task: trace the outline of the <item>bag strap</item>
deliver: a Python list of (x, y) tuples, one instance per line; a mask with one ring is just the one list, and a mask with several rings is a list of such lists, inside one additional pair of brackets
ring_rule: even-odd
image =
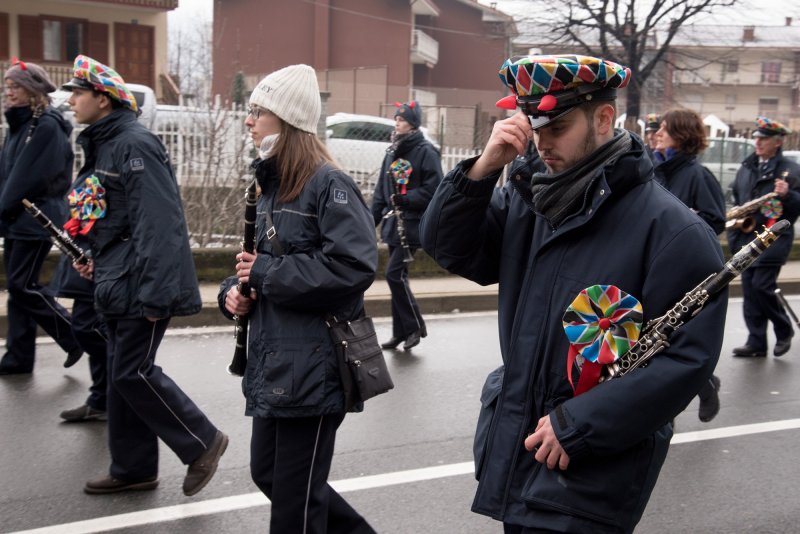
[(265, 211), (265, 215), (267, 227), (266, 235), (268, 239), (272, 246), (275, 255), (280, 256), (284, 255), (284, 251), (282, 246), (277, 236), (277, 231), (274, 225), (270, 212), (269, 207)]

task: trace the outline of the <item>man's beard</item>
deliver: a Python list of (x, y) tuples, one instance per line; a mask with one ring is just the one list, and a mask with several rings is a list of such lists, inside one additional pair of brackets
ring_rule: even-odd
[[(549, 174), (555, 174), (567, 171), (594, 152), (598, 147), (595, 138), (595, 131), (592, 123), (590, 121), (588, 130), (580, 145), (580, 151), (574, 153), (575, 156), (573, 160), (569, 161), (562, 160), (566, 167), (557, 171), (545, 163), (545, 167), (547, 168)], [(543, 153), (542, 158), (544, 159), (545, 156), (553, 154)]]

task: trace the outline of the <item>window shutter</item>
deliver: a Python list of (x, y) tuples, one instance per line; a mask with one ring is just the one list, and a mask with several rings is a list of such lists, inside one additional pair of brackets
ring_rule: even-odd
[(37, 62), (42, 61), (43, 51), (43, 40), (41, 19), (37, 16), (18, 15), (20, 60)]
[(9, 21), (9, 15), (6, 13), (0, 13), (0, 60), (4, 60), (9, 59), (10, 44)]
[(107, 24), (102, 23), (88, 22), (88, 40), (87, 55), (92, 58), (104, 64), (109, 64), (109, 28)]

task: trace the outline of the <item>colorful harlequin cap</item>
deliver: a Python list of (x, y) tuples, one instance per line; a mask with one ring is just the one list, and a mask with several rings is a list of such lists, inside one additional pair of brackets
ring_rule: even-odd
[(783, 136), (792, 133), (790, 129), (781, 123), (762, 116), (756, 118), (757, 130), (753, 133), (753, 137), (762, 137)]
[(95, 90), (104, 93), (133, 111), (138, 113), (138, 107), (135, 97), (125, 84), (124, 80), (115, 70), (93, 59), (83, 55), (78, 55), (75, 59), (73, 69), (73, 79), (61, 87), (69, 91), (74, 88)]
[(654, 113), (650, 113), (646, 115), (646, 124), (645, 131), (648, 132), (655, 131), (659, 130), (660, 126), (661, 119), (659, 114)]
[(540, 128), (568, 113), (581, 104), (593, 100), (616, 100), (616, 89), (626, 87), (632, 75), (630, 69), (613, 62), (595, 57), (578, 55), (531, 55), (512, 57), (505, 61), (499, 72), (500, 79), (512, 90), (513, 94), (498, 101), (497, 106), (506, 109), (513, 110), (518, 107), (529, 116), (534, 129)]

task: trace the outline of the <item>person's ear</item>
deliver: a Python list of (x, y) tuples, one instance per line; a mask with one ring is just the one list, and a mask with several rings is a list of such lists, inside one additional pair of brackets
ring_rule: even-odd
[(610, 104), (601, 104), (595, 109), (594, 118), (594, 126), (597, 133), (601, 135), (606, 135), (614, 129), (614, 120), (615, 112), (614, 107)]
[(111, 99), (108, 95), (104, 93), (100, 93), (98, 96), (99, 100), (98, 104), (101, 110), (103, 110), (110, 109), (112, 104), (111, 103)]

